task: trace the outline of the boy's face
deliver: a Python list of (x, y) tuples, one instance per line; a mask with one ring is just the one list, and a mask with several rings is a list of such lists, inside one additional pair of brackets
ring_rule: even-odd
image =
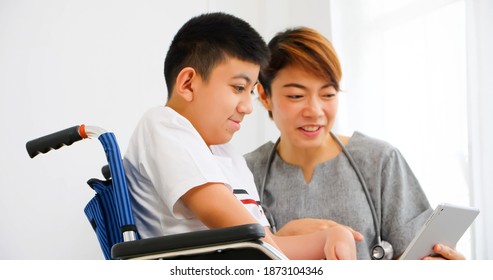
[(232, 137), (234, 133), (240, 129), (240, 123), (246, 114), (252, 113), (251, 93), (257, 81), (260, 67), (258, 65), (233, 58), (227, 57), (224, 61), (212, 70), (208, 81), (203, 80), (199, 77), (193, 85), (193, 109), (189, 119), (200, 134), (208, 146), (227, 143)]

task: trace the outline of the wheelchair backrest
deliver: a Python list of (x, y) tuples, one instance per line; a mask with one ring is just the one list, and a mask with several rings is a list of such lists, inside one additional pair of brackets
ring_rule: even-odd
[(101, 143), (105, 151), (111, 178), (104, 181), (92, 179), (87, 182), (96, 193), (95, 197), (85, 207), (84, 211), (95, 231), (102, 250), (106, 259), (111, 259), (111, 248), (114, 244), (126, 241), (133, 241), (138, 239), (136, 226), (135, 226), (126, 177), (119, 148), (114, 134), (98, 127), (81, 125), (68, 128), (27, 142), (26, 148), (31, 158), (33, 158), (39, 154), (48, 152), (87, 138), (97, 137)]
[[(96, 193), (94, 197), (90, 200), (84, 209), (84, 212), (96, 234), (99, 243), (105, 259), (111, 259), (111, 248), (116, 244), (124, 241), (122, 231), (121, 233), (122, 225), (118, 218), (118, 212), (123, 211), (116, 208), (119, 203), (115, 203), (115, 199), (112, 181), (111, 179), (108, 180), (90, 179), (87, 183)], [(124, 205), (131, 211), (128, 205)], [(139, 239), (137, 235), (135, 239)]]

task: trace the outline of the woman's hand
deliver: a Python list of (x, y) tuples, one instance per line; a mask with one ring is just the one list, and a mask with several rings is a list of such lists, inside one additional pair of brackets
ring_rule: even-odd
[(465, 259), (464, 255), (455, 249), (444, 245), (439, 243), (434, 245), (433, 250), (434, 251), (436, 255), (424, 257), (423, 260), (465, 260)]
[(362, 234), (358, 232), (347, 226), (345, 226), (331, 220), (321, 219), (304, 218), (300, 219), (293, 220), (289, 222), (278, 231), (277, 231), (275, 235), (280, 236), (284, 236), (297, 235), (311, 233), (316, 231), (325, 230), (335, 226), (344, 226), (352, 233), (353, 237), (356, 241), (363, 241), (364, 238)]

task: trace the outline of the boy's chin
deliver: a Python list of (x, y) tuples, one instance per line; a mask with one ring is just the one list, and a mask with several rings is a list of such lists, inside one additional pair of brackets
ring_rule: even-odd
[(232, 135), (228, 137), (224, 137), (215, 139), (214, 140), (209, 142), (210, 144), (208, 145), (220, 145), (225, 144), (231, 141), (231, 140), (233, 136), (234, 135)]

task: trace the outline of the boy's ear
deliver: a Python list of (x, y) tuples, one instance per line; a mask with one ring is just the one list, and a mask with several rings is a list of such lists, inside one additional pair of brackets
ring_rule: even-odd
[(180, 96), (185, 100), (189, 102), (193, 100), (193, 80), (197, 77), (197, 73), (194, 68), (190, 67), (186, 67), (181, 70), (177, 76), (176, 80), (175, 89), (176, 93)]
[(265, 109), (267, 109), (268, 111), (272, 111), (271, 100), (266, 94), (264, 88), (262, 85), (263, 84), (258, 83), (257, 86), (257, 91), (259, 95), (259, 98), (261, 102)]

